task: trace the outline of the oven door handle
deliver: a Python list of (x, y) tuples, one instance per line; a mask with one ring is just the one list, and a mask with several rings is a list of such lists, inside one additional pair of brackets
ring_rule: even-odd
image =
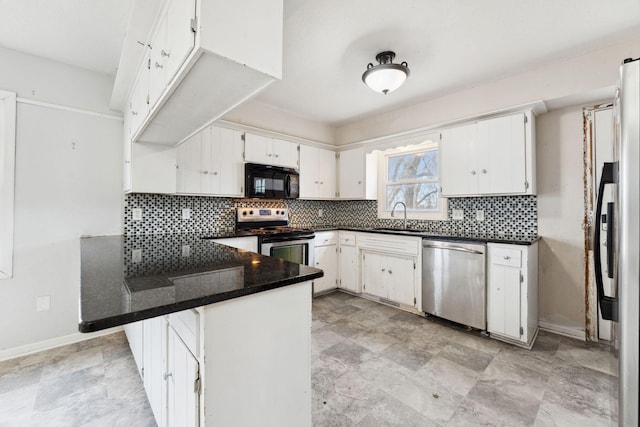
[(286, 242), (290, 242), (294, 243), (298, 241), (305, 240), (312, 240), (316, 237), (313, 233), (312, 235), (306, 235), (291, 237), (275, 237), (263, 238), (262, 243), (271, 243)]

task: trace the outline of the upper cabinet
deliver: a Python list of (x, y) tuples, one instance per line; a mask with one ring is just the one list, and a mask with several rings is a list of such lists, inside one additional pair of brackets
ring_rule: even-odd
[(534, 120), (531, 111), (485, 120), (444, 130), (440, 148), (441, 192), (443, 196), (512, 195), (535, 194)]
[(334, 151), (305, 145), (300, 145), (300, 198), (307, 199), (321, 199), (328, 200), (335, 199), (336, 195), (336, 154)]
[(177, 192), (185, 194), (199, 194), (240, 197), (244, 194), (243, 183), (244, 177), (243, 173), (244, 169), (242, 155), (242, 132), (213, 126), (209, 126), (191, 137), (177, 148)]
[(273, 138), (246, 133), (245, 136), (245, 161), (251, 163), (255, 163), (287, 167), (298, 169), (299, 165), (298, 156), (298, 144), (291, 142)]
[(365, 149), (361, 147), (342, 151), (338, 153), (338, 198), (347, 200), (368, 199), (373, 200), (377, 199), (376, 164), (376, 160), (375, 156), (366, 154)]
[[(238, 0), (230, 2), (183, 0), (169, 0), (160, 14), (151, 37), (148, 51), (131, 94), (129, 109), (136, 119), (129, 121), (131, 138), (135, 141), (174, 146), (246, 100), (254, 96), (274, 81), (282, 77), (282, 44), (283, 0)], [(140, 100), (144, 100), (143, 105), (138, 105)]]

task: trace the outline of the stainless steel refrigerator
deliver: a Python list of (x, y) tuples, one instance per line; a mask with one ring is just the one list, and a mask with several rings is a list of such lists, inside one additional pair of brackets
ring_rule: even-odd
[[(601, 222), (606, 222), (606, 254), (601, 253), (599, 244), (594, 244), (596, 282), (599, 305), (603, 318), (614, 321), (614, 345), (618, 355), (619, 400), (618, 411), (619, 426), (639, 426), (639, 409), (640, 281), (640, 59), (627, 59), (622, 64), (614, 108), (615, 119), (614, 162), (604, 164), (598, 190), (594, 242), (601, 241)], [(603, 284), (601, 258), (606, 255), (607, 275), (614, 280), (612, 295), (605, 295)], [(603, 205), (603, 197), (606, 191), (614, 191), (614, 202)]]

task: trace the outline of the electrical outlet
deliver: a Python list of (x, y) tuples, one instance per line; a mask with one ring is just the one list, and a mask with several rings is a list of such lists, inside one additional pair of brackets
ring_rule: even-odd
[(190, 255), (190, 245), (182, 245), (182, 257), (189, 257)]
[(142, 209), (140, 208), (133, 208), (132, 211), (132, 220), (135, 221), (141, 221), (142, 219)]
[(142, 250), (140, 249), (134, 249), (132, 252), (132, 262), (134, 263), (138, 263), (142, 261)]
[(318, 217), (323, 217), (323, 209), (318, 209)]
[(41, 296), (37, 297), (36, 302), (36, 311), (38, 312), (49, 311), (50, 309), (50, 296), (46, 295), (45, 296)]
[(463, 220), (464, 216), (464, 213), (462, 209), (453, 209), (452, 212), (452, 219), (455, 220)]
[(476, 220), (479, 221), (484, 221), (485, 219), (485, 217), (484, 210), (477, 210), (476, 213)]
[(191, 209), (189, 208), (183, 208), (182, 211), (182, 218), (183, 220), (187, 220), (191, 219)]

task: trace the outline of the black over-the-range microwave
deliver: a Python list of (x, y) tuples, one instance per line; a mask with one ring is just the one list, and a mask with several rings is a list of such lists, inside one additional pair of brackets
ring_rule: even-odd
[(299, 197), (299, 175), (298, 171), (294, 169), (260, 164), (248, 163), (245, 166), (245, 196), (252, 198), (279, 198), (294, 199)]

